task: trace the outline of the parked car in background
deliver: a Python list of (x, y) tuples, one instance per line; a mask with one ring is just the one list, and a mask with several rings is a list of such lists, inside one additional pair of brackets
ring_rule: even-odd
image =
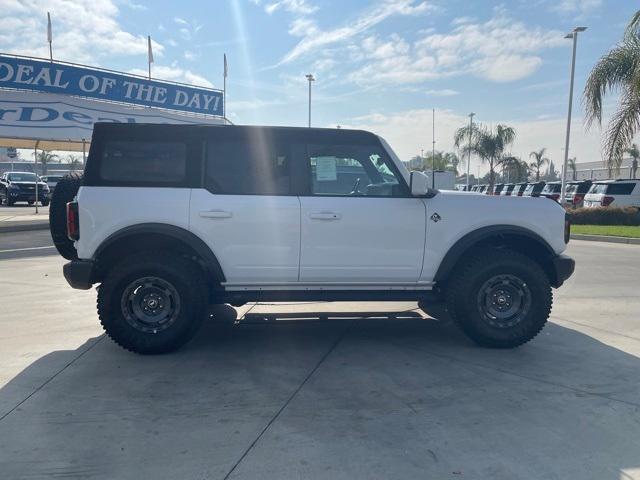
[(581, 181), (572, 181), (567, 183), (565, 192), (565, 196), (562, 205), (574, 208), (579, 208), (583, 207), (584, 199), (585, 196), (590, 189), (593, 182), (590, 180), (585, 180)]
[(561, 192), (561, 182), (550, 182), (545, 185), (540, 194), (541, 197), (545, 197), (557, 201), (559, 201), (560, 196)]
[(523, 196), (525, 190), (528, 184), (527, 182), (521, 182), (516, 184), (511, 194), (511, 196)]
[(31, 206), (36, 200), (36, 181), (37, 183), (38, 192), (37, 199), (44, 206), (49, 205), (49, 188), (46, 183), (42, 181), (33, 172), (5, 172), (0, 178), (0, 205), (5, 204), (10, 207), (17, 202), (27, 202)]
[(515, 186), (516, 185), (512, 183), (508, 183), (504, 185), (502, 191), (501, 189), (500, 195), (505, 196), (511, 196), (513, 190)]
[(59, 181), (63, 178), (64, 175), (48, 175), (40, 177), (42, 178), (40, 179), (45, 182), (48, 186), (51, 192), (55, 189), (55, 187)]
[(479, 187), (478, 192), (484, 194), (488, 193), (487, 192), (488, 185), (484, 184), (481, 184)]
[(528, 183), (523, 193), (523, 196), (528, 197), (539, 197), (546, 184), (544, 181), (538, 182)]
[(503, 183), (499, 183), (501, 184), (497, 184), (494, 186), (493, 195), (500, 195), (505, 184)]
[(619, 207), (631, 206), (640, 208), (640, 180), (626, 179), (618, 179), (620, 180), (601, 181), (594, 183), (588, 192), (584, 197), (584, 207), (606, 207), (612, 205)]

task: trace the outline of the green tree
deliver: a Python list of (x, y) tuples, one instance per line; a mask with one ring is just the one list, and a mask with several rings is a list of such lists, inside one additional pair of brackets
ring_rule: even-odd
[(82, 169), (82, 163), (78, 156), (70, 154), (68, 154), (65, 158), (66, 163), (68, 163), (69, 169), (73, 171)]
[(572, 180), (576, 181), (577, 177), (577, 173), (576, 158), (574, 157), (572, 158), (568, 158), (567, 163), (572, 172)]
[(499, 160), (498, 163), (503, 169), (503, 180), (514, 183), (519, 182), (526, 181), (528, 176), (528, 165), (518, 157), (510, 155), (506, 155)]
[(459, 164), (459, 158), (455, 153), (451, 152), (436, 151), (434, 158), (432, 153), (428, 153), (426, 157), (423, 160), (421, 170), (429, 170), (452, 171), (458, 176), (458, 172), (457, 168)]
[(546, 149), (547, 148), (543, 148), (537, 151), (532, 151), (529, 155), (530, 158), (533, 158), (533, 160), (530, 164), (530, 168), (532, 172), (535, 172), (535, 179), (537, 183), (540, 179), (540, 172), (543, 166), (549, 163), (549, 158), (545, 157)]
[(634, 179), (636, 178), (636, 174), (638, 167), (638, 162), (640, 159), (640, 151), (637, 144), (634, 143), (624, 151), (631, 156), (632, 160), (632, 164), (631, 168), (632, 178)]
[(36, 154), (36, 161), (41, 164), (42, 168), (42, 175), (46, 175), (47, 173), (48, 164), (52, 163), (59, 158), (58, 155), (52, 153), (46, 150), (42, 150)]
[(498, 163), (505, 155), (506, 150), (513, 142), (516, 136), (516, 132), (513, 128), (499, 123), (495, 128), (490, 128), (480, 124), (474, 124), (471, 130), (471, 132), (469, 126), (460, 127), (454, 134), (454, 144), (466, 156), (470, 153), (476, 154), (482, 161), (489, 163), (489, 184), (491, 191), (495, 183), (496, 174), (495, 169)]
[(613, 91), (619, 94), (619, 104), (617, 110), (608, 124), (603, 140), (603, 152), (605, 163), (610, 170), (619, 171), (623, 154), (640, 128), (640, 10), (634, 14), (625, 31), (621, 42), (602, 57), (591, 71), (584, 90), (583, 99), (586, 110), (586, 123), (589, 128), (596, 121), (600, 126), (602, 122), (602, 107), (603, 97)]

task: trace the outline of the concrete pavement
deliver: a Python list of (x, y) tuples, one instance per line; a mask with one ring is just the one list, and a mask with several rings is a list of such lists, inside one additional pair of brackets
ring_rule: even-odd
[(0, 234), (10, 232), (30, 231), (37, 230), (44, 230), (49, 228), (49, 206), (46, 207), (38, 206), (38, 214), (35, 213), (35, 206), (30, 206), (21, 203), (10, 207), (4, 205), (0, 206)]
[(600, 479), (640, 478), (640, 299), (637, 292), (640, 269), (639, 246), (573, 242), (568, 252), (578, 260), (576, 274), (556, 293), (552, 321), (537, 339), (522, 348), (503, 352), (475, 347), (452, 326), (426, 319), (413, 303), (316, 303), (244, 306), (237, 313), (244, 320), (237, 324), (208, 322), (195, 340), (178, 353), (157, 357), (141, 357), (123, 351), (102, 336), (95, 313), (95, 292), (71, 291), (61, 277), (62, 258), (37, 251), (20, 258), (0, 258), (0, 477), (10, 479), (64, 477), (85, 478), (224, 479), (279, 478), (357, 479), (382, 478)]

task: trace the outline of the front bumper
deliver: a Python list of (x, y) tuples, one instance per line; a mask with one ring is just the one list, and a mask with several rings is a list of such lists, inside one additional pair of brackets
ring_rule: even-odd
[[(34, 191), (27, 192), (21, 191), (9, 191), (8, 196), (12, 201), (16, 201), (21, 202), (19, 201), (35, 202), (36, 196)], [(38, 201), (44, 201), (48, 200), (49, 196), (49, 192), (38, 192)]]
[(567, 255), (558, 255), (552, 259), (552, 263), (554, 276), (552, 286), (556, 288), (560, 287), (573, 273), (575, 268), (575, 260)]
[(94, 282), (93, 281), (95, 269), (95, 262), (91, 260), (74, 260), (67, 263), (63, 266), (63, 273), (65, 278), (71, 287), (75, 289), (87, 290), (90, 289)]

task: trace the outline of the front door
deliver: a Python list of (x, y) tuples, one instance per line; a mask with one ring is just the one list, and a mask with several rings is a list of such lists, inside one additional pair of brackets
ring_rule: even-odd
[(426, 207), (422, 199), (411, 197), (406, 183), (380, 145), (308, 145), (305, 160), (310, 190), (301, 197), (301, 242), (300, 281), (307, 284), (331, 284), (339, 288), (363, 288), (411, 285), (417, 282), (422, 269), (425, 240)]

